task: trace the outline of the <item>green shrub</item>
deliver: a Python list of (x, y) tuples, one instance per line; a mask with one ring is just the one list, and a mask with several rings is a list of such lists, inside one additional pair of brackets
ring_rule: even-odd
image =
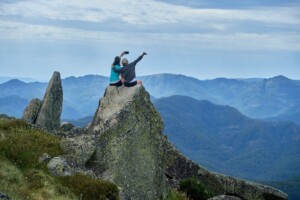
[(6, 123), (1, 122), (0, 129), (5, 130), (5, 139), (0, 141), (0, 155), (4, 157), (9, 160), (20, 168), (20, 169), (25, 170), (30, 168), (34, 168), (38, 169), (45, 168), (45, 164), (38, 163), (38, 158), (44, 153), (48, 153), (51, 157), (63, 154), (59, 144), (59, 138), (55, 136), (51, 135), (39, 130), (28, 128), (28, 125), (24, 122), (20, 120), (13, 120)]
[(24, 197), (27, 199), (39, 199), (74, 200), (81, 196), (81, 199), (118, 200), (119, 198), (119, 191), (116, 185), (106, 182), (107, 181), (96, 180), (81, 174), (67, 177), (54, 177), (50, 175), (45, 164), (41, 163), (38, 163), (38, 159), (43, 153), (47, 153), (52, 157), (60, 155), (63, 153), (59, 144), (59, 138), (37, 129), (32, 128), (22, 120), (16, 120), (0, 119), (0, 191), (4, 192), (14, 199), (24, 199), (20, 197)]
[(5, 130), (22, 129), (26, 129), (30, 128), (30, 125), (25, 122), (26, 121), (21, 120), (13, 119), (15, 120), (1, 119), (0, 120), (0, 130)]
[(180, 181), (180, 190), (186, 193), (188, 197), (194, 200), (205, 200), (213, 196), (211, 192), (206, 189), (202, 183), (195, 178), (193, 177), (185, 179), (184, 179)]
[(188, 200), (188, 199), (185, 193), (180, 192), (174, 189), (171, 189), (170, 192), (165, 200)]
[(77, 174), (73, 176), (58, 177), (59, 181), (60, 180), (61, 185), (68, 187), (69, 189), (81, 198), (83, 199), (98, 200), (107, 200), (105, 199), (114, 200), (118, 200), (119, 198), (119, 191), (116, 185), (113, 184), (105, 181), (99, 180), (97, 180), (81, 174)]

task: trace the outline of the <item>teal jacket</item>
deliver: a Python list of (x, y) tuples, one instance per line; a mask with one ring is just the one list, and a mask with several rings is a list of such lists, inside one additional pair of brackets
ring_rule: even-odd
[[(115, 72), (111, 66), (110, 81), (110, 83), (115, 83), (119, 81), (120, 80), (119, 75), (120, 77), (120, 72)], [(121, 66), (117, 65), (114, 65), (114, 68), (119, 69), (121, 69)]]

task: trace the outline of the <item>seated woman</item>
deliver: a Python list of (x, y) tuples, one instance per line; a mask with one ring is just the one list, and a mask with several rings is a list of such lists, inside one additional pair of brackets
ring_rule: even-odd
[(135, 70), (136, 64), (145, 56), (143, 55), (147, 55), (144, 51), (143, 54), (140, 56), (134, 61), (130, 63), (128, 63), (128, 61), (125, 57), (122, 61), (122, 63), (123, 67), (118, 69), (115, 67), (114, 66), (112, 70), (117, 73), (121, 73), (123, 78), (125, 79), (124, 86), (129, 87), (130, 87), (134, 86), (138, 84), (142, 84), (142, 81), (138, 80), (136, 80), (136, 75)]
[(116, 86), (118, 87), (123, 85), (122, 79), (119, 77), (121, 76), (120, 72), (116, 72), (112, 69), (114, 68), (118, 69), (122, 69), (121, 68), (120, 64), (121, 58), (124, 54), (124, 52), (122, 52), (120, 56), (116, 56), (113, 63), (111, 67), (110, 80), (110, 84), (108, 85), (112, 86)]

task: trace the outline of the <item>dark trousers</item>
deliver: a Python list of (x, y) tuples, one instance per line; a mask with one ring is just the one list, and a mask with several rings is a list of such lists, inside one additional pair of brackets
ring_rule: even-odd
[(137, 81), (132, 81), (134, 82), (124, 83), (124, 86), (128, 87), (132, 87), (136, 85), (137, 85)]
[(116, 83), (111, 83), (108, 85), (113, 86), (117, 86), (118, 87), (123, 85), (122, 81), (121, 80)]

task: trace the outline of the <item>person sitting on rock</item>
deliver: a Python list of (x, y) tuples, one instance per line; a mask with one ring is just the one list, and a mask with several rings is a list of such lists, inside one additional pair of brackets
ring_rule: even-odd
[(136, 79), (135, 67), (138, 62), (142, 59), (144, 55), (147, 55), (144, 51), (143, 54), (140, 56), (134, 61), (128, 64), (128, 60), (125, 58), (122, 59), (122, 63), (123, 67), (118, 69), (115, 67), (113, 67), (113, 71), (117, 73), (121, 73), (123, 78), (125, 79), (124, 84), (124, 86), (129, 87), (130, 87), (134, 86), (138, 84), (142, 84), (142, 81)]
[(122, 52), (120, 56), (116, 56), (113, 63), (111, 67), (110, 80), (110, 84), (108, 85), (112, 86), (116, 86), (118, 87), (123, 85), (122, 77), (121, 76), (120, 72), (116, 72), (112, 69), (114, 68), (117, 69), (121, 69), (120, 63), (121, 59), (121, 58), (125, 53), (126, 52)]

